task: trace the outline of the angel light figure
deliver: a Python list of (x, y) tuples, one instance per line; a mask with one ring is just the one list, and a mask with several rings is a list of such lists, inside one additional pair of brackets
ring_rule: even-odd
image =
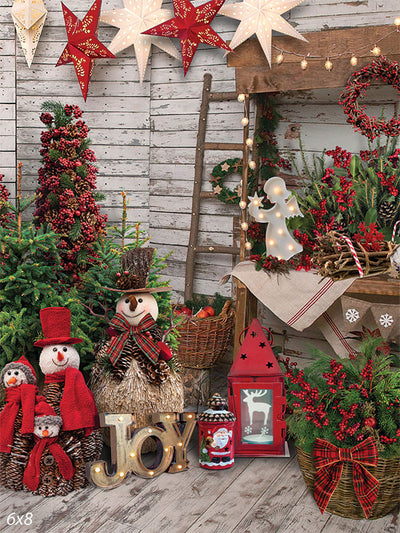
[(303, 216), (298, 206), (297, 199), (293, 196), (289, 197), (290, 193), (287, 189), (284, 180), (279, 177), (272, 177), (264, 184), (264, 190), (268, 198), (274, 205), (271, 209), (263, 209), (261, 200), (256, 193), (253, 197), (249, 197), (249, 213), (257, 222), (264, 223), (268, 223), (266, 235), (266, 243), (267, 255), (271, 255), (281, 259), (287, 260), (296, 254), (301, 252), (303, 248), (292, 236), (287, 227), (286, 222), (286, 218), (297, 216)]

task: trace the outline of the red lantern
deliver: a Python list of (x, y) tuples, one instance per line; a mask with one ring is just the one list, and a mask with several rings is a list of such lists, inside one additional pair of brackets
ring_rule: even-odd
[(286, 405), (284, 382), (284, 376), (277, 360), (258, 320), (254, 319), (249, 328), (228, 375), (229, 391), (229, 408), (237, 418), (234, 442), (236, 456), (280, 456), (285, 455), (285, 449), (286, 423), (284, 418)]

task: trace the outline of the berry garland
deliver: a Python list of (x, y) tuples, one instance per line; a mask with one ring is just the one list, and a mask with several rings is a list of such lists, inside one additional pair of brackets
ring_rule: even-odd
[(398, 63), (381, 56), (353, 74), (347, 82), (346, 89), (342, 92), (339, 102), (343, 107), (344, 113), (348, 116), (347, 122), (353, 125), (354, 129), (372, 140), (381, 135), (395, 137), (400, 134), (400, 120), (399, 116), (395, 115), (387, 122), (382, 119), (368, 116), (365, 112), (365, 105), (360, 108), (356, 99), (365, 97), (366, 89), (370, 86), (373, 79), (380, 79), (395, 88), (400, 94), (400, 68)]
[[(218, 199), (225, 203), (238, 204), (241, 198), (241, 186), (239, 185), (233, 190), (223, 185), (223, 179), (232, 174), (237, 173), (241, 175), (243, 170), (242, 159), (237, 158), (233, 159), (228, 159), (217, 165), (212, 170), (210, 182), (212, 185), (214, 194), (218, 197)], [(249, 168), (248, 171), (248, 187), (247, 196), (251, 194), (255, 185), (255, 176), (253, 170)]]

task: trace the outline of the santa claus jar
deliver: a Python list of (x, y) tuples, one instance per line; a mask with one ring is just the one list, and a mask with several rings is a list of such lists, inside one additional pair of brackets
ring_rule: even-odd
[(214, 470), (226, 469), (232, 467), (234, 462), (233, 432), (236, 418), (233, 413), (227, 410), (227, 402), (217, 392), (209, 399), (208, 404), (209, 408), (199, 416), (199, 464), (204, 468)]

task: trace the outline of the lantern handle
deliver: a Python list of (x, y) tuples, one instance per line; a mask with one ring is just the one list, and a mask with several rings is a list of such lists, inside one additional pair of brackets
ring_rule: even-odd
[[(266, 331), (268, 333), (267, 338), (268, 341), (271, 346), (272, 346), (273, 342), (273, 335), (271, 331), (267, 328), (266, 327), (262, 327), (262, 329)], [(239, 344), (241, 344), (243, 340), (242, 336), (249, 328), (250, 327), (245, 327), (241, 332), (239, 336)]]

